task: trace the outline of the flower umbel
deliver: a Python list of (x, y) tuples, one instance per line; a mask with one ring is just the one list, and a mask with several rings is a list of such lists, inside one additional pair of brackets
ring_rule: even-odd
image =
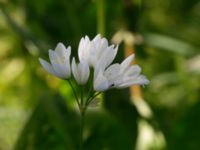
[[(74, 57), (72, 60), (72, 63), (70, 63), (71, 47), (66, 48), (62, 43), (58, 43), (54, 51), (49, 49), (49, 56), (51, 64), (44, 60), (39, 57), (40, 64), (44, 67), (46, 71), (60, 78), (65, 79), (71, 80), (71, 71), (78, 86), (79, 85), (83, 85), (87, 84), (90, 76), (92, 76), (93, 82), (89, 82), (93, 88), (93, 92), (101, 92), (113, 88), (121, 89), (122, 88), (126, 88), (133, 85), (144, 85), (149, 83), (149, 80), (143, 75), (141, 75), (141, 70), (140, 66), (136, 65), (131, 65), (134, 58), (134, 54), (131, 55), (124, 60), (121, 64), (117, 63), (113, 64), (112, 63), (116, 56), (118, 50), (118, 46), (112, 45), (109, 46), (107, 39), (102, 37), (98, 34), (94, 39), (90, 40), (88, 36), (81, 38), (78, 48), (78, 57), (80, 62), (77, 64)], [(94, 95), (94, 93), (92, 94), (88, 92), (88, 94)]]

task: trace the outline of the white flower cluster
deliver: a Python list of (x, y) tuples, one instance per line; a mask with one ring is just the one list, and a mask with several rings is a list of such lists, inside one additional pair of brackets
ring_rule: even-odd
[[(150, 83), (145, 76), (140, 74), (141, 68), (137, 65), (131, 65), (134, 58), (133, 54), (126, 58), (122, 63), (118, 63), (112, 64), (112, 63), (116, 56), (118, 50), (118, 46), (110, 45), (109, 47), (107, 39), (103, 38), (98, 34), (92, 41), (86, 36), (80, 40), (78, 51), (79, 63), (76, 63), (75, 57), (70, 61), (71, 50), (70, 46), (66, 48), (62, 43), (58, 43), (54, 52), (53, 50), (49, 50), (50, 63), (40, 58), (39, 57), (40, 64), (44, 67), (46, 71), (60, 78), (65, 79), (70, 79), (72, 73), (78, 85), (84, 85), (88, 82), (89, 76), (93, 75), (93, 86), (94, 90), (100, 92), (113, 88), (125, 88), (134, 85), (144, 85)], [(92, 73), (91, 68), (93, 68), (93, 72)]]

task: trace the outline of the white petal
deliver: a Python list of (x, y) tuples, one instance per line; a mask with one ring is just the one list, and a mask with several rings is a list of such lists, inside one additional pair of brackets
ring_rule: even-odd
[(85, 43), (85, 39), (83, 38), (81, 38), (78, 49), (78, 52), (79, 60), (82, 60), (85, 54), (84, 55)]
[(117, 76), (119, 76), (120, 65), (118, 64), (112, 64), (112, 65), (108, 67), (104, 73), (104, 74), (108, 80), (112, 82), (113, 81), (114, 81)]
[(70, 57), (67, 57), (64, 64), (65, 70), (65, 72), (66, 78), (70, 78), (71, 76), (71, 70), (70, 61)]
[(65, 53), (66, 53), (67, 56), (70, 56), (71, 54), (71, 46), (68, 46)]
[(71, 72), (70, 59), (71, 51), (71, 47), (69, 46), (65, 51), (65, 52), (61, 58), (60, 58), (62, 69), (63, 67), (63, 71), (67, 79), (68, 78), (71, 76)]
[(78, 71), (80, 78), (80, 84), (83, 85), (87, 83), (89, 76), (90, 72), (89, 65), (88, 66), (87, 62), (83, 61), (81, 61), (78, 66)]
[(78, 73), (78, 69), (77, 65), (75, 61), (75, 58), (73, 58), (72, 61), (72, 72), (74, 77), (78, 84), (80, 84), (80, 78)]
[(57, 75), (58, 75), (62, 78), (65, 79), (66, 77), (65, 72), (64, 74), (63, 67), (62, 68), (61, 63), (59, 59), (59, 58), (54, 51), (50, 50), (49, 51), (49, 56), (51, 64), (52, 64), (53, 68)]
[(113, 45), (109, 47), (106, 54), (106, 51), (103, 56), (102, 54), (102, 57), (105, 63), (105, 68), (112, 63), (116, 56), (118, 49), (118, 45), (115, 49), (114, 46), (115, 45)]
[(95, 91), (99, 91), (99, 92), (107, 90), (109, 88), (109, 84), (108, 81), (105, 76), (104, 77), (102, 72), (101, 70), (98, 74), (96, 79), (94, 79), (94, 83), (93, 86)]
[(94, 43), (90, 42), (87, 47), (87, 52), (86, 50), (87, 54), (86, 52), (87, 57), (86, 60), (90, 66), (94, 67), (96, 63), (97, 59), (97, 51), (96, 51)]
[(56, 54), (57, 56), (57, 63), (59, 64), (60, 72), (62, 72), (63, 76), (66, 76), (64, 77), (69, 78), (71, 75), (70, 59), (71, 52), (71, 48), (69, 45), (67, 49), (66, 48), (62, 43), (58, 43), (55, 50), (54, 55)]
[(107, 50), (108, 46), (108, 42), (104, 37), (102, 40), (101, 38), (98, 42), (97, 44), (97, 42), (92, 44), (94, 44), (94, 47), (91, 51), (95, 53), (95, 55), (94, 53), (92, 57), (93, 61), (93, 66), (94, 68), (99, 61), (104, 52)]
[(134, 54), (133, 54), (129, 56), (121, 63), (121, 68), (120, 72), (123, 73), (131, 64), (134, 58)]
[(124, 72), (125, 76), (135, 77), (139, 75), (140, 75), (141, 71), (141, 67), (138, 65), (135, 65), (128, 67), (125, 73)]
[(86, 34), (85, 39), (86, 41), (90, 41), (90, 39)]
[(117, 87), (118, 88), (125, 88), (129, 87), (133, 85), (144, 85), (149, 84), (149, 80), (143, 75), (141, 75), (136, 78), (132, 78), (128, 79), (122, 84)]
[(94, 77), (92, 78), (96, 79), (98, 74), (100, 70), (99, 68), (95, 67), (94, 70)]
[(79, 60), (82, 61), (87, 61), (88, 65), (94, 67), (101, 61), (103, 63), (98, 65), (103, 66), (104, 70), (107, 66), (111, 64), (111, 63), (114, 59), (116, 55), (118, 47), (114, 48), (114, 45), (112, 45), (108, 47), (108, 43), (107, 39), (103, 38), (102, 39), (100, 35), (97, 35), (94, 39), (90, 41), (90, 40), (88, 36), (86, 36), (80, 40), (78, 51)]
[(98, 50), (107, 48), (108, 46), (108, 42), (106, 38), (101, 38), (101, 36), (99, 33), (92, 41), (96, 46), (96, 47)]
[(51, 64), (50, 64), (46, 61), (40, 58), (39, 57), (39, 61), (40, 63), (46, 71), (54, 75), (56, 75), (56, 74)]
[(100, 42), (102, 43), (100, 43), (101, 45), (101, 49), (106, 49), (104, 48), (108, 47), (108, 43), (107, 39), (103, 38)]
[(100, 34), (99, 36), (98, 34), (92, 41), (94, 44), (96, 49), (95, 50), (97, 53), (98, 57), (100, 56), (100, 52), (101, 54), (108, 46), (108, 42), (106, 38), (101, 38)]
[(91, 46), (93, 46), (88, 36), (85, 36), (85, 38), (82, 38), (79, 44), (78, 52), (79, 60), (82, 61), (86, 61), (90, 64), (91, 64), (90, 61), (91, 49), (95, 49)]
[(55, 51), (51, 50), (49, 50), (49, 56), (52, 67), (56, 75), (57, 76), (64, 79), (69, 78), (71, 75), (70, 58), (71, 53), (71, 49), (70, 45), (66, 50), (66, 48), (62, 43), (58, 43), (55, 49)]
[(99, 61), (95, 67), (97, 70), (105, 70), (106, 67), (110, 65), (113, 61), (116, 55), (118, 50), (118, 45), (114, 50), (114, 46), (113, 45), (111, 46), (105, 50), (105, 51), (102, 55)]
[(99, 34), (97, 35), (96, 35), (92, 41), (96, 43), (98, 43), (101, 39), (101, 35)]
[(66, 48), (63, 43), (59, 42), (61, 43), (58, 43), (55, 49), (55, 54), (56, 52), (57, 56), (61, 58), (62, 57), (66, 55), (67, 53), (66, 52)]

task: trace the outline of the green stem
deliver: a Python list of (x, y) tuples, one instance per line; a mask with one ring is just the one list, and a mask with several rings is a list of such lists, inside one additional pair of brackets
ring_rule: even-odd
[(105, 9), (104, 8), (105, 4), (104, 0), (97, 0), (97, 32), (103, 35), (105, 34)]
[(93, 91), (92, 84), (89, 89), (88, 94), (86, 98), (86, 105), (87, 103), (87, 102), (90, 98), (92, 94), (93, 96)]
[(84, 104), (84, 95), (83, 97), (84, 92), (84, 90), (83, 92), (84, 88), (81, 84), (81, 105), (83, 108)]
[(80, 111), (81, 115), (80, 129), (80, 145), (79, 149), (82, 150), (83, 148), (83, 132), (85, 120), (85, 117), (86, 107), (82, 106), (84, 107), (81, 107)]
[(86, 107), (84, 103), (84, 86), (81, 86), (81, 96), (80, 109), (79, 107), (80, 111), (81, 116), (79, 117), (81, 117), (80, 120), (81, 118), (80, 123), (80, 150), (84, 149), (83, 148), (83, 137), (84, 123), (85, 117)]
[(89, 105), (92, 100), (100, 94), (102, 93), (100, 92), (99, 92), (95, 94), (90, 98), (86, 101), (86, 107)]
[(70, 80), (67, 80), (69, 84), (71, 87), (73, 93), (75, 97), (77, 103), (79, 107), (80, 110), (80, 103), (77, 95), (75, 91), (75, 87), (74, 89), (73, 85)]

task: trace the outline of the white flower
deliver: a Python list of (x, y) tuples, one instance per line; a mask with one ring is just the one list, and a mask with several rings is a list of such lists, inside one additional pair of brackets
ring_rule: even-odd
[(100, 65), (104, 69), (109, 65), (111, 64), (115, 57), (117, 53), (118, 47), (115, 48), (114, 45), (108, 46), (108, 42), (107, 39), (103, 38), (98, 34), (94, 39), (90, 41), (90, 39), (86, 36), (80, 40), (78, 51), (79, 60), (82, 61), (84, 60), (85, 61), (92, 67), (96, 67), (97, 64), (99, 69)]
[(65, 79), (70, 78), (71, 74), (70, 63), (71, 47), (69, 46), (66, 50), (66, 48), (62, 43), (58, 43), (55, 49), (55, 51), (51, 50), (49, 50), (49, 56), (51, 64), (44, 60), (40, 58), (39, 59), (39, 60), (41, 64), (44, 68), (45, 70), (54, 75), (60, 78)]
[(86, 61), (83, 60), (77, 65), (75, 61), (75, 58), (73, 58), (72, 63), (72, 72), (74, 76), (74, 77), (78, 84), (83, 85), (87, 83), (89, 77), (90, 71), (89, 66)]
[(141, 75), (140, 76), (141, 68), (137, 65), (131, 65), (132, 60), (133, 62), (134, 56), (133, 54), (127, 58), (120, 64), (114, 64), (110, 65), (107, 69), (104, 70), (100, 69), (100, 71), (97, 67), (97, 72), (95, 67), (94, 82), (94, 84), (93, 85), (95, 90), (98, 91), (104, 91), (111, 88), (126, 88), (133, 85), (144, 85), (149, 83), (145, 76)]

